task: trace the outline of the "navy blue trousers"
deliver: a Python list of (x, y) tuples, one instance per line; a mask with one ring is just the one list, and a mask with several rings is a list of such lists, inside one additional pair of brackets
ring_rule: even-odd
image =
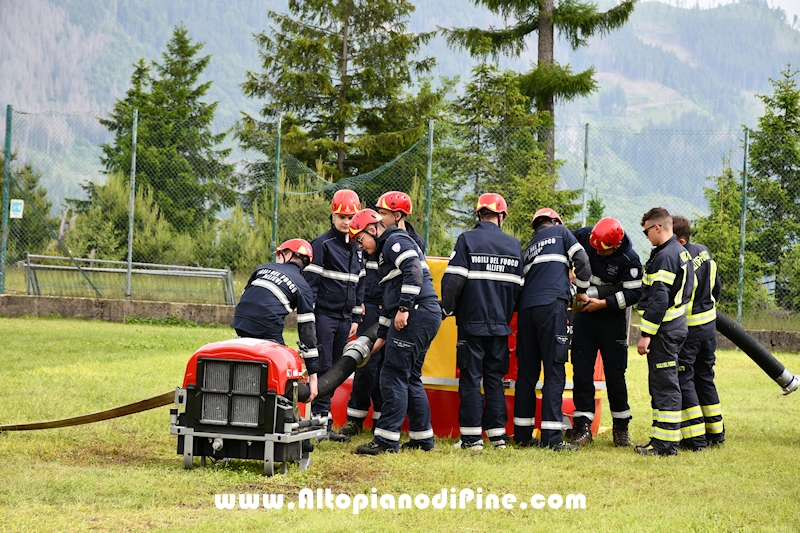
[[(322, 314), (317, 314), (315, 318), (317, 338), (317, 347), (319, 356), (318, 363), (318, 376), (324, 375), (341, 357), (348, 340), (348, 334), (352, 321), (344, 318), (332, 317)], [(319, 414), (323, 412), (330, 412), (331, 406), (331, 395), (314, 398), (311, 406), (313, 414)], [(328, 424), (329, 430), (332, 424), (332, 417)]]
[(550, 304), (532, 307), (519, 312), (518, 317), (517, 349), (518, 361), (518, 379), (516, 384), (514, 417), (515, 442), (531, 441), (535, 418), (536, 397), (535, 389), (542, 367), (544, 368), (544, 381), (542, 389), (541, 436), (541, 446), (555, 445), (562, 442), (562, 399), (565, 382), (565, 364), (568, 360), (569, 352), (567, 329), (566, 304), (565, 300), (557, 300)]
[(598, 350), (602, 358), (610, 409), (614, 426), (627, 429), (628, 423), (631, 418), (625, 374), (628, 362), (627, 329), (625, 314), (599, 315), (592, 313), (576, 313), (574, 319), (574, 329), (571, 350), (571, 359), (573, 367), (573, 395), (575, 408), (573, 420), (574, 424), (591, 424), (595, 415), (595, 398), (594, 371)]
[[(347, 419), (361, 424), (366, 417), (371, 403), (373, 407), (373, 421), (381, 417), (382, 401), (378, 379), (384, 351), (382, 348), (379, 352), (372, 354), (369, 361), (364, 367), (355, 370), (351, 394), (347, 406)], [(365, 313), (363, 323), (359, 326), (358, 335), (377, 322), (380, 315), (380, 305), (365, 302)]]
[[(457, 345), (457, 364), (460, 371), (459, 386), (460, 405), (459, 410), (459, 420), (461, 441), (467, 443), (482, 440), (482, 429), (492, 441), (506, 436), (505, 425), (508, 418), (502, 379), (508, 371), (509, 359), (508, 336), (474, 336), (459, 331), (459, 341)], [(481, 394), (481, 378), (483, 378), (484, 395)]]
[(430, 406), (421, 378), (421, 371), (427, 351), (441, 324), (441, 311), (438, 303), (435, 301), (416, 304), (410, 311), (408, 323), (402, 330), (395, 330), (393, 319), (387, 335), (383, 365), (380, 374), (380, 386), (383, 403), (380, 418), (375, 422), (375, 441), (398, 450), (402, 424), (407, 414), (409, 419), (409, 438), (414, 442), (433, 444), (434, 433), (431, 424)]

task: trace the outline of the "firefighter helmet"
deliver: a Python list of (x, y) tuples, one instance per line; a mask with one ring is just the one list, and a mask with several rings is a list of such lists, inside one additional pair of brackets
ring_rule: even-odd
[(294, 254), (299, 256), (304, 265), (309, 264), (313, 258), (313, 249), (309, 242), (303, 239), (296, 238), (290, 239), (282, 243), (278, 248), (275, 254), (278, 254), (285, 250), (289, 250)]
[(331, 205), (331, 212), (334, 214), (338, 213), (340, 214), (353, 215), (361, 209), (361, 204), (358, 196), (356, 192), (348, 189), (343, 189), (336, 192), (333, 197)]
[(376, 204), (377, 208), (385, 209), (391, 211), (398, 211), (403, 213), (406, 215), (411, 215), (412, 211), (412, 203), (410, 197), (405, 193), (397, 191), (391, 191), (383, 194), (378, 200)]
[(535, 229), (537, 220), (541, 218), (548, 218), (557, 223), (563, 225), (563, 221), (559, 215), (556, 211), (550, 208), (542, 208), (537, 211), (534, 215), (532, 220), (531, 227)]
[(615, 219), (611, 217), (605, 217), (598, 221), (592, 229), (589, 239), (591, 246), (597, 250), (602, 251), (612, 249), (618, 246), (622, 241), (624, 237), (624, 231), (621, 224)]
[(350, 220), (349, 231), (351, 236), (354, 236), (363, 231), (365, 231), (370, 224), (374, 224), (382, 222), (382, 218), (378, 213), (371, 209), (365, 209), (360, 211)]
[(508, 212), (507, 204), (503, 197), (496, 193), (485, 193), (479, 197), (475, 212), (479, 212), (484, 209), (485, 209), (494, 213), (501, 213), (507, 216)]

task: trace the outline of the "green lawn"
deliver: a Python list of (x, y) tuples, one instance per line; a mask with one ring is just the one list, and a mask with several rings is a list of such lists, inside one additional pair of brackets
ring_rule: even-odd
[[(452, 449), (452, 440), (438, 439), (436, 450), (366, 458), (351, 454), (355, 445), (369, 440), (364, 434), (350, 444), (322, 443), (313, 454), (311, 469), (265, 479), (257, 462), (239, 461), (185, 471), (169, 430), (168, 407), (78, 428), (0, 434), (0, 531), (326, 531), (540, 531), (712, 531), (797, 530), (800, 507), (800, 428), (795, 420), (800, 396), (781, 397), (778, 386), (741, 352), (721, 352), (717, 369), (728, 440), (723, 448), (665, 459), (636, 456), (630, 449), (613, 449), (609, 432), (600, 435), (592, 446), (574, 454), (528, 449), (491, 450), (475, 453)], [(202, 344), (232, 337), (229, 329), (114, 323), (58, 319), (0, 319), (0, 424), (57, 418), (91, 412), (162, 393), (181, 384), (186, 360)], [(290, 501), (304, 488), (324, 488), (353, 496), (360, 494), (435, 494), (444, 489), (482, 488), (483, 493), (512, 494), (526, 500), (535, 494), (584, 494), (587, 509), (411, 510), (365, 509), (355, 517), (351, 509), (293, 510), (217, 510), (215, 493), (281, 493)], [(644, 359), (631, 351), (629, 378), (634, 441), (645, 442), (650, 419)], [(800, 371), (800, 355), (775, 354), (791, 370)], [(607, 424), (611, 418), (605, 404), (602, 419)]]

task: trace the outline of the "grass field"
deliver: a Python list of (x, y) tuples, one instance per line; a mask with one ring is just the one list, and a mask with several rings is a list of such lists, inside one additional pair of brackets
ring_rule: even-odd
[[(797, 531), (800, 523), (800, 426), (796, 422), (800, 396), (781, 397), (778, 386), (741, 352), (719, 353), (718, 382), (729, 441), (723, 448), (669, 458), (638, 457), (629, 449), (614, 449), (608, 432), (599, 436), (593, 445), (579, 452), (562, 454), (536, 449), (485, 450), (480, 453), (452, 449), (453, 440), (438, 439), (435, 451), (366, 457), (352, 455), (354, 445), (369, 441), (365, 434), (348, 444), (324, 443), (318, 446), (310, 469), (264, 479), (258, 462), (238, 461), (185, 471), (169, 430), (168, 408), (80, 427), (0, 435), (0, 531), (151, 531), (429, 531)], [(113, 323), (58, 319), (0, 319), (0, 424), (51, 419), (91, 412), (163, 393), (181, 384), (186, 360), (202, 344), (231, 337), (229, 329)], [(367, 509), (354, 516), (352, 509), (290, 510), (217, 510), (215, 493), (281, 493), (290, 501), (303, 488), (330, 488), (334, 493), (361, 494), (437, 494), (443, 489), (483, 488), (483, 493), (510, 494), (527, 501), (533, 494), (584, 494), (587, 509), (447, 509), (403, 510)], [(631, 351), (629, 368), (630, 401), (634, 416), (631, 427), (635, 442), (645, 442), (650, 419), (645, 360)], [(800, 355), (774, 354), (791, 370), (800, 371)], [(608, 407), (604, 405), (603, 422), (610, 422)]]

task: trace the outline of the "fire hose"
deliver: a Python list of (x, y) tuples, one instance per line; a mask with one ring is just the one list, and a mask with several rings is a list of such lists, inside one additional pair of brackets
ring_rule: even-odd
[[(743, 351), (771, 378), (780, 386), (783, 395), (787, 395), (796, 390), (800, 387), (800, 377), (793, 374), (770, 353), (740, 326), (734, 321), (717, 310), (716, 329)], [(593, 286), (587, 290), (587, 297), (603, 299), (622, 289), (622, 284)]]
[[(89, 414), (54, 420), (40, 422), (17, 424), (0, 425), (0, 432), (50, 429), (67, 427), (92, 423), (130, 415), (175, 403), (175, 390), (152, 397), (128, 404)], [(368, 361), (372, 347), (377, 337), (378, 324), (376, 324), (366, 330), (362, 336), (347, 344), (341, 359), (327, 372), (318, 379), (318, 390), (320, 396), (331, 394), (336, 388), (348, 378), (357, 367), (362, 366)], [(306, 402), (311, 393), (308, 384), (304, 383), (298, 386), (298, 401)], [(286, 391), (284, 395), (291, 400), (291, 391)]]

